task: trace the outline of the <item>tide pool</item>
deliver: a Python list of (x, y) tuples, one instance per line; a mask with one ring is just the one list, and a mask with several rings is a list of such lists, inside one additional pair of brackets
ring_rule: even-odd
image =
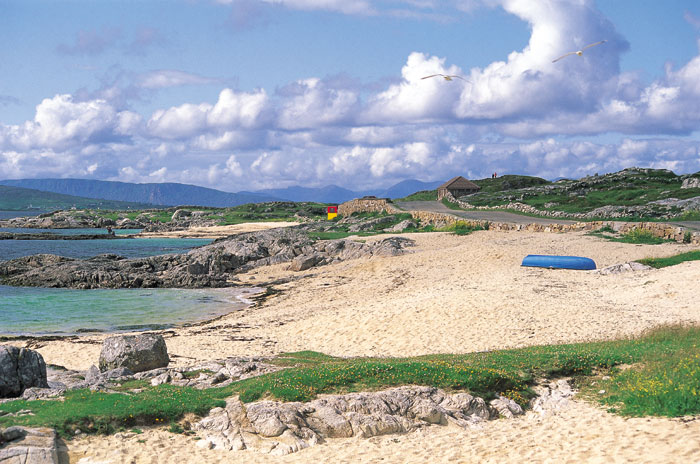
[(84, 290), (0, 286), (0, 335), (66, 335), (82, 333), (157, 330), (209, 319), (246, 307), (249, 303), (245, 298), (259, 292), (259, 288), (197, 289), (106, 289)]

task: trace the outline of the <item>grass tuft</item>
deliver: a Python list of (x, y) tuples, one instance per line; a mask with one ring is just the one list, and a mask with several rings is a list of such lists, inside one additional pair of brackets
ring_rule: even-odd
[(700, 250), (696, 250), (688, 252), (668, 257), (660, 258), (646, 258), (637, 261), (641, 263), (658, 269), (679, 264), (683, 262), (690, 261), (700, 260)]

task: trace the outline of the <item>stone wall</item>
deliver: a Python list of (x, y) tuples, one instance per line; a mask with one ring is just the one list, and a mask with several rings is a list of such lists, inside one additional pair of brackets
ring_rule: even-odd
[(343, 203), (338, 206), (338, 214), (344, 216), (349, 216), (354, 213), (359, 212), (386, 212), (391, 214), (403, 212), (395, 207), (388, 199), (382, 198), (370, 198), (368, 199), (356, 199)]
[(642, 229), (650, 231), (654, 236), (679, 242), (684, 241), (687, 232), (690, 232), (690, 243), (694, 245), (700, 245), (700, 232), (694, 232), (684, 228), (665, 223), (649, 222), (592, 221), (569, 224), (540, 224), (536, 223), (524, 224), (505, 223), (482, 220), (473, 220), (463, 219), (450, 214), (425, 211), (402, 211), (384, 199), (357, 199), (339, 205), (339, 214), (349, 215), (355, 212), (367, 212), (410, 213), (414, 219), (419, 220), (422, 226), (431, 225), (439, 228), (451, 225), (459, 221), (463, 222), (470, 226), (488, 227), (488, 230), (511, 231), (546, 232), (559, 233), (577, 231), (590, 231), (599, 229), (605, 226), (610, 226), (614, 230), (623, 234), (635, 229)]

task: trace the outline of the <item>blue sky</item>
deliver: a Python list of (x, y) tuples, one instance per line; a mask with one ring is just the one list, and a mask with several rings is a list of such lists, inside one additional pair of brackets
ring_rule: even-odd
[[(577, 177), (635, 166), (673, 169), (677, 174), (700, 171), (700, 53), (700, 1), (688, 0), (307, 0), (74, 1), (0, 0), (0, 178), (76, 177), (139, 182), (184, 182), (232, 191), (296, 185), (321, 186), (332, 183), (355, 189), (384, 187), (404, 179), (443, 180), (458, 175), (479, 179), (495, 172), (557, 177)], [(553, 64), (552, 59), (601, 39), (606, 42)], [(457, 74), (467, 80), (421, 79), (435, 73)]]

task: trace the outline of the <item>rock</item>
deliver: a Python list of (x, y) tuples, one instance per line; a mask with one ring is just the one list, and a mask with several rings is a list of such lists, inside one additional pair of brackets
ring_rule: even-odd
[(110, 337), (104, 340), (99, 360), (99, 367), (102, 372), (112, 369), (123, 367), (127, 368), (133, 372), (141, 372), (168, 366), (169, 360), (166, 345), (162, 335), (152, 334), (141, 334), (139, 335), (123, 335)]
[(691, 177), (685, 179), (682, 184), (681, 189), (698, 188), (700, 188), (700, 178), (698, 177)]
[(152, 386), (157, 386), (165, 383), (169, 383), (172, 379), (170, 374), (167, 372), (156, 376), (152, 378), (150, 382)]
[(324, 258), (319, 254), (316, 253), (310, 256), (306, 256), (302, 255), (295, 258), (290, 265), (289, 269), (293, 271), (302, 271), (310, 268), (321, 262)]
[(20, 396), (26, 389), (31, 387), (48, 388), (46, 366), (42, 356), (37, 352), (33, 350), (11, 346), (0, 346), (0, 398), (15, 397)]
[(182, 218), (192, 216), (191, 212), (187, 210), (176, 210), (171, 217), (171, 221), (176, 221)]
[(559, 379), (555, 381), (540, 381), (539, 384), (533, 387), (534, 392), (538, 395), (530, 401), (530, 409), (541, 414), (551, 414), (568, 407), (571, 399), (575, 395), (575, 391), (571, 387), (567, 379)]
[(498, 398), (491, 407), (482, 400), (462, 392), (452, 395), (433, 387), (406, 386), (374, 393), (354, 393), (343, 395), (329, 395), (307, 403), (283, 403), (264, 401), (244, 405), (236, 398), (227, 399), (226, 408), (214, 408), (209, 415), (194, 426), (203, 436), (205, 443), (201, 446), (223, 449), (252, 449), (271, 454), (287, 454), (322, 442), (327, 438), (369, 437), (388, 434), (408, 432), (429, 424), (445, 424), (452, 422), (464, 427), (476, 422), (487, 420), (500, 414), (512, 417), (522, 413), (522, 409), (508, 398)]
[(593, 271), (591, 272), (598, 274), (604, 275), (617, 274), (628, 272), (652, 270), (652, 267), (635, 261), (624, 263), (611, 266)]
[(66, 390), (66, 387), (60, 388), (45, 388), (32, 387), (25, 389), (21, 397), (26, 400), (33, 400), (55, 398), (60, 396), (64, 394)]
[(385, 232), (392, 232), (396, 233), (398, 232), (402, 232), (407, 229), (412, 228), (416, 228), (417, 226), (416, 222), (412, 220), (408, 219), (406, 219), (393, 226), (394, 227), (384, 229)]
[(346, 239), (329, 242), (312, 240), (307, 233), (313, 226), (281, 228), (236, 235), (193, 250), (187, 253), (128, 259), (115, 255), (102, 255), (87, 259), (64, 258), (52, 255), (39, 255), (0, 262), (0, 282), (11, 285), (78, 288), (82, 289), (99, 288), (144, 288), (157, 287), (194, 288), (231, 286), (236, 274), (260, 267), (293, 261), (293, 268), (302, 270), (312, 266), (376, 255), (395, 255), (405, 252), (405, 248), (414, 242), (407, 239), (396, 238), (368, 243), (359, 243)]
[(2, 432), (3, 440), (7, 437), (12, 439), (6, 441), (0, 450), (0, 463), (5, 464), (58, 464), (59, 460), (56, 439), (56, 434), (53, 429), (45, 428), (37, 428), (11, 427)]
[(515, 417), (517, 415), (521, 415), (524, 413), (520, 405), (519, 405), (514, 401), (504, 396), (500, 396), (489, 403), (492, 408), (495, 409), (500, 417), (511, 418)]

